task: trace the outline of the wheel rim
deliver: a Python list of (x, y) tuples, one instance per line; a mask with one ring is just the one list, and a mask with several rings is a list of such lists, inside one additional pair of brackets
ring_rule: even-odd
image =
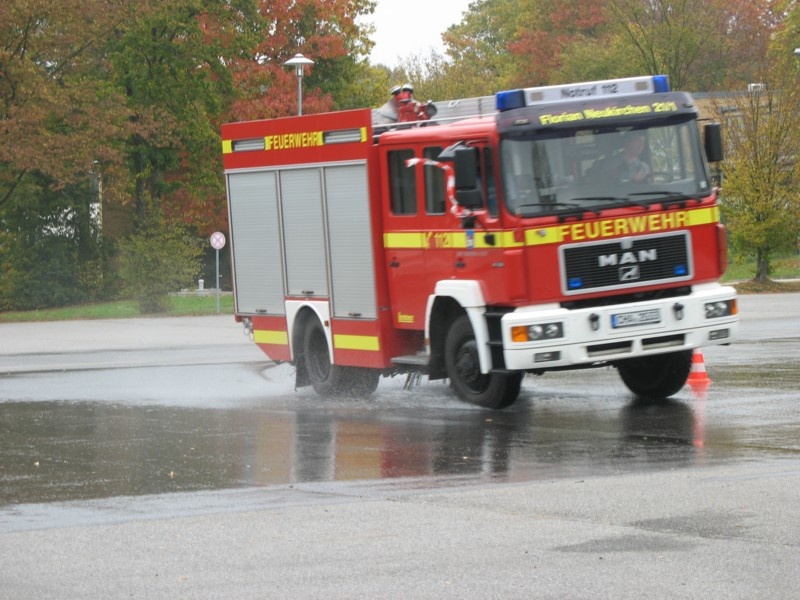
[(460, 381), (473, 393), (481, 393), (487, 389), (489, 378), (481, 373), (476, 341), (474, 339), (466, 342), (459, 347), (456, 353), (454, 364), (456, 373)]

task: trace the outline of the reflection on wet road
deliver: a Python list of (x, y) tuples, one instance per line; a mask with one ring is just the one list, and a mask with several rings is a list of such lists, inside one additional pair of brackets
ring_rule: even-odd
[(702, 397), (685, 388), (672, 401), (655, 404), (634, 402), (613, 369), (558, 373), (526, 378), (520, 400), (507, 411), (486, 411), (460, 403), (442, 382), (427, 382), (406, 392), (401, 378), (384, 380), (369, 400), (321, 400), (310, 389), (295, 391), (291, 366), (271, 366), (229, 317), (149, 319), (47, 324), (3, 324), (0, 351), (0, 505), (12, 509), (15, 504), (303, 483), (366, 480), (476, 482), (513, 482), (683, 468), (766, 459), (797, 459), (800, 449), (800, 328), (795, 294), (742, 298), (743, 328), (735, 346), (707, 348), (704, 359), (714, 385)]
[[(521, 401), (508, 411), (492, 412), (461, 405), (441, 383), (427, 383), (407, 393), (399, 381), (384, 382), (371, 400), (321, 400), (312, 394), (288, 389), (289, 366), (263, 370), (266, 376), (245, 364), (224, 367), (242, 379), (273, 379), (271, 393), (249, 398), (247, 383), (238, 401), (236, 390), (208, 387), (189, 366), (114, 371), (120, 391), (126, 378), (186, 380), (182, 388), (170, 387), (173, 398), (150, 398), (149, 402), (47, 399), (60, 386), (74, 391), (85, 372), (38, 376), (40, 400), (0, 402), (0, 438), (2, 445), (0, 472), (0, 505), (308, 482), (436, 476), (455, 476), (476, 480), (528, 481), (539, 478), (584, 477), (601, 474), (719, 463), (754, 454), (800, 453), (796, 422), (778, 419), (776, 406), (797, 405), (796, 387), (782, 399), (758, 389), (766, 382), (784, 381), (788, 368), (797, 373), (798, 364), (720, 367), (714, 376), (727, 383), (715, 385), (707, 397), (693, 396), (687, 388), (676, 400), (655, 404), (631, 401), (611, 369), (581, 375), (561, 374), (526, 380)], [(758, 412), (758, 418), (743, 427), (744, 421)], [(773, 440), (760, 446), (754, 437)], [(759, 401), (768, 411), (754, 411)]]

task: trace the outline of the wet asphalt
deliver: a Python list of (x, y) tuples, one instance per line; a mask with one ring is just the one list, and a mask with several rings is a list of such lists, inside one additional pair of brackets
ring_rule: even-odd
[(270, 365), (229, 316), (0, 325), (0, 597), (431, 597), (795, 597), (794, 575), (800, 567), (800, 528), (796, 508), (800, 490), (800, 393), (800, 295), (742, 296), (743, 327), (738, 344), (705, 350), (705, 365), (713, 382), (705, 394), (686, 388), (670, 401), (653, 405), (632, 400), (612, 369), (526, 378), (520, 400), (509, 411), (489, 412), (460, 404), (443, 384), (426, 381), (408, 393), (399, 379), (383, 381), (372, 399), (323, 401), (307, 390), (294, 391), (291, 367)]

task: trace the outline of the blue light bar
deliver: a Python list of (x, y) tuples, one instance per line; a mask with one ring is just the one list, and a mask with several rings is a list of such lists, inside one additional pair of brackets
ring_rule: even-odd
[(600, 98), (670, 92), (669, 80), (667, 75), (656, 75), (587, 82), (582, 83), (545, 86), (511, 90), (499, 92), (496, 97), (497, 110), (501, 112), (524, 106), (533, 106), (564, 101)]
[(669, 79), (667, 75), (657, 75), (653, 77), (653, 84), (655, 89), (655, 93), (665, 93), (670, 91)]
[(524, 90), (520, 89), (515, 90), (503, 91), (497, 93), (496, 98), (496, 109), (501, 112), (525, 106), (525, 97)]

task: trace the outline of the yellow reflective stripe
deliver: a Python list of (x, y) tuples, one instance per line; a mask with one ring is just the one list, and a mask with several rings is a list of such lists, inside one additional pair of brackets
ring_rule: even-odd
[(286, 331), (274, 330), (254, 330), (254, 341), (257, 343), (279, 345), (288, 345), (288, 334)]
[[(429, 232), (390, 232), (384, 234), (384, 247), (396, 249), (438, 249), (449, 248), (464, 249), (469, 248), (466, 231), (439, 231)], [(495, 234), (495, 244), (486, 243), (486, 232), (475, 231), (472, 238), (472, 248), (499, 248), (503, 242), (502, 238), (508, 232), (490, 232)], [(513, 240), (513, 233), (509, 239)]]
[(367, 137), (367, 127), (361, 127), (360, 130), (361, 138), (360, 142), (366, 142), (368, 138)]
[(467, 248), (467, 234), (463, 231), (455, 231), (453, 232), (436, 232), (430, 237), (433, 241), (429, 241), (426, 245), (427, 247), (438, 248)]
[(233, 144), (232, 140), (223, 140), (222, 143), (222, 148), (223, 154), (228, 154), (233, 152)]
[[(651, 233), (677, 231), (685, 227), (693, 227), (720, 222), (720, 207), (714, 206), (673, 212), (630, 215), (586, 221), (571, 221), (560, 224), (524, 230), (524, 242), (515, 241), (515, 231), (494, 231), (495, 245), (486, 243), (486, 231), (474, 230), (471, 247), (478, 249), (498, 249), (557, 244), (565, 242), (580, 242)], [(388, 249), (464, 249), (470, 247), (467, 242), (467, 232), (463, 230), (450, 231), (384, 232), (384, 247)]]
[(333, 339), (335, 348), (346, 350), (357, 350), (380, 351), (379, 338), (376, 336), (348, 335), (341, 334), (335, 334)]
[(563, 232), (564, 230), (562, 226), (554, 226), (552, 227), (534, 229), (529, 229), (525, 231), (525, 245), (529, 246), (543, 245), (563, 242), (564, 238)]
[(689, 226), (693, 226), (702, 225), (719, 222), (720, 218), (720, 211), (718, 206), (688, 211), (688, 222)]
[(515, 231), (505, 231), (503, 232), (498, 232), (496, 235), (496, 239), (499, 241), (497, 247), (504, 248), (519, 248), (524, 247), (525, 243), (522, 241), (517, 241), (515, 238)]
[(390, 232), (384, 234), (384, 247), (389, 248), (415, 248), (419, 249), (427, 247), (425, 243), (425, 234), (421, 232)]

